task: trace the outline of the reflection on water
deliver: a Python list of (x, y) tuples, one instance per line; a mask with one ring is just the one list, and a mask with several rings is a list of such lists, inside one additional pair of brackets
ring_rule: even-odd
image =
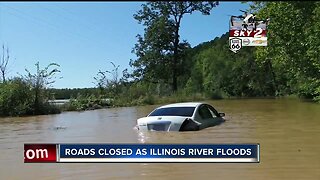
[[(107, 109), (82, 112), (68, 112), (57, 115), (12, 118), (0, 118), (0, 179), (29, 179), (33, 178), (56, 179), (159, 179), (165, 178), (170, 179), (193, 179), (197, 178), (218, 179), (320, 179), (320, 146), (319, 142), (320, 134), (320, 105), (294, 100), (280, 100), (229, 100), (209, 101), (218, 111), (225, 112), (227, 121), (221, 125), (194, 132), (140, 132), (135, 129), (136, 119), (146, 115), (157, 106), (149, 106)], [(256, 164), (218, 163), (126, 163), (112, 163), (88, 164), (82, 163), (62, 164), (23, 164), (23, 143), (260, 143), (261, 162)]]

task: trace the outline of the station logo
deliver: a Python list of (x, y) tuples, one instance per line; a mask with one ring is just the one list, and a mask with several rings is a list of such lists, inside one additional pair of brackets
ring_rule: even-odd
[(261, 20), (257, 19), (255, 14), (252, 14), (245, 11), (239, 10), (245, 13), (243, 15), (235, 16), (232, 15), (230, 19), (229, 34), (229, 42), (230, 50), (236, 53), (244, 46), (267, 46), (267, 26), (269, 22), (269, 18), (265, 20)]

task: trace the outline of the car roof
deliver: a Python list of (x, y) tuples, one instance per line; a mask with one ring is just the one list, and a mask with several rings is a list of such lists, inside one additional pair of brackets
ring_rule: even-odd
[(185, 102), (183, 103), (177, 103), (165, 105), (157, 108), (158, 109), (162, 108), (177, 107), (196, 107), (202, 104), (205, 104), (201, 102)]

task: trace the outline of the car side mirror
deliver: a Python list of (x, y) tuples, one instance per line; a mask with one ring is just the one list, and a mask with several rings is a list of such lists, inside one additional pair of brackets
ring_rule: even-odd
[(219, 112), (219, 117), (224, 117), (225, 115), (225, 113), (221, 112), (220, 114)]

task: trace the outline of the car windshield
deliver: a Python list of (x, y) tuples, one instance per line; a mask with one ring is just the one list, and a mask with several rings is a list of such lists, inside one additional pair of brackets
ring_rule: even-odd
[(177, 116), (192, 117), (195, 107), (166, 107), (168, 108), (163, 108), (157, 109), (150, 114), (149, 116)]

